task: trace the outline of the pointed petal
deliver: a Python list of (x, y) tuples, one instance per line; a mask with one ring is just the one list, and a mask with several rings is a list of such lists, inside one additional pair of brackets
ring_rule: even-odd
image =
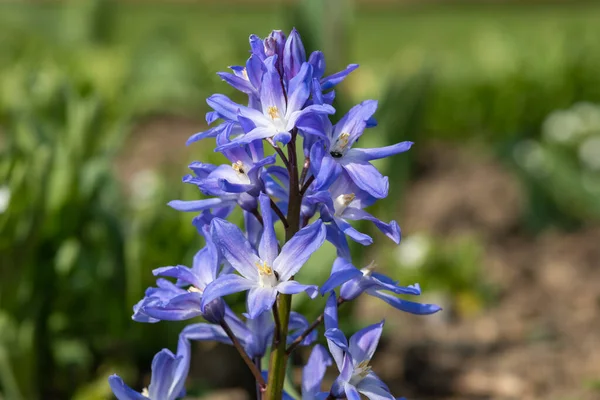
[(286, 117), (290, 117), (291, 113), (302, 109), (310, 95), (312, 71), (312, 66), (308, 63), (304, 63), (297, 74), (289, 81), (288, 96), (288, 100), (286, 112)]
[(215, 218), (211, 223), (211, 232), (214, 241), (221, 251), (222, 254), (237, 271), (245, 277), (258, 283), (258, 274), (256, 265), (260, 260), (251, 245), (238, 227), (231, 223), (224, 220)]
[(335, 108), (328, 104), (316, 105), (318, 104), (314, 104), (309, 106), (305, 107), (301, 110), (295, 111), (290, 114), (286, 124), (286, 130), (291, 130), (296, 126), (296, 122), (301, 118), (308, 114), (335, 114)]
[(299, 231), (283, 246), (279, 255), (275, 260), (273, 264), (274, 270), (278, 272), (280, 281), (285, 281), (291, 278), (304, 264), (312, 254), (321, 247), (325, 239), (325, 228), (320, 219), (303, 228)]
[(361, 400), (360, 394), (354, 386), (348, 383), (346, 383), (345, 388), (345, 392), (347, 399), (348, 400)]
[(226, 179), (218, 179), (218, 183), (220, 188), (225, 192), (230, 193), (244, 193), (252, 190), (256, 187), (252, 184), (240, 183), (235, 183), (231, 182)]
[(396, 221), (392, 221), (388, 224), (381, 221), (364, 210), (352, 207), (347, 207), (342, 214), (342, 217), (353, 220), (367, 220), (373, 222), (378, 229), (396, 243), (400, 242), (401, 235), (401, 231)]
[(184, 266), (179, 265), (177, 266), (170, 266), (158, 268), (154, 269), (152, 272), (154, 276), (169, 277), (176, 278), (183, 283), (190, 285), (190, 284), (197, 287), (200, 287), (200, 283), (197, 276), (193, 272), (192, 270)]
[(335, 217), (334, 220), (339, 229), (355, 241), (361, 244), (366, 246), (372, 244), (374, 240), (370, 236), (360, 232), (354, 228), (348, 223), (342, 219)]
[(369, 290), (366, 292), (383, 300), (387, 303), (391, 305), (395, 308), (399, 310), (407, 312), (412, 314), (423, 315), (433, 314), (441, 310), (441, 307), (433, 304), (424, 304), (413, 302), (399, 298), (379, 290)]
[[(321, 165), (315, 180), (315, 190), (327, 190), (342, 172), (342, 167), (330, 154), (325, 152), (321, 160)], [(320, 145), (318, 142), (313, 148)], [(312, 158), (312, 152), (311, 153), (311, 160)]]
[(167, 204), (172, 208), (179, 211), (190, 212), (194, 212), (201, 211), (215, 207), (221, 206), (227, 204), (225, 200), (220, 198), (208, 198), (210, 199), (188, 201), (176, 200), (171, 201)]
[(357, 386), (357, 390), (364, 395), (370, 400), (395, 400), (395, 397), (384, 387), (371, 380), (364, 378)]
[(332, 364), (332, 360), (326, 349), (321, 345), (318, 344), (314, 346), (307, 363), (303, 369), (301, 389), (303, 396), (308, 394), (315, 395), (321, 390), (321, 383), (325, 374), (327, 367)]
[(355, 160), (348, 160), (345, 156), (341, 160), (344, 170), (348, 173), (355, 184), (361, 189), (367, 192), (371, 195), (379, 199), (387, 197), (389, 186), (388, 178), (383, 176), (373, 165), (368, 162), (358, 162)]
[(273, 55), (264, 61), (267, 71), (263, 76), (261, 86), (260, 97), (263, 108), (263, 115), (269, 115), (269, 107), (276, 107), (280, 117), (283, 117), (286, 113), (286, 106), (284, 94), (279, 72), (277, 71), (276, 64), (278, 58), (277, 55)]
[(323, 79), (321, 83), (323, 90), (329, 89), (335, 86), (341, 82), (353, 71), (360, 66), (357, 64), (350, 64), (343, 70), (329, 76)]
[(271, 309), (276, 299), (277, 295), (277, 291), (275, 288), (265, 287), (254, 287), (248, 292), (247, 303), (247, 309), (249, 316), (249, 318), (253, 319), (258, 317), (262, 313), (266, 311)]
[(352, 268), (345, 269), (332, 273), (330, 277), (321, 287), (320, 292), (323, 295), (328, 292), (336, 288), (346, 282), (350, 280), (362, 277), (362, 272), (356, 268), (352, 266), (352, 264), (348, 262), (347, 264)]
[(174, 396), (170, 392), (170, 390), (174, 376), (175, 369), (180, 358), (176, 358), (174, 354), (169, 349), (164, 349), (155, 355), (152, 362), (152, 374), (150, 383), (148, 387), (149, 397), (152, 399), (163, 399), (174, 400)]
[(318, 292), (318, 287), (315, 285), (307, 285), (301, 284), (293, 280), (283, 282), (279, 283), (276, 288), (278, 292), (285, 294), (295, 294), (303, 292), (303, 291), (307, 293), (310, 298), (313, 299), (317, 296)]
[(249, 81), (243, 78), (237, 76), (233, 74), (225, 72), (218, 72), (217, 74), (222, 80), (226, 82), (234, 88), (244, 93), (248, 94), (252, 94), (256, 93), (256, 90)]
[(257, 127), (251, 131), (245, 134), (240, 136), (228, 143), (217, 147), (215, 150), (220, 152), (246, 144), (248, 144), (256, 140), (268, 138), (275, 136), (278, 132), (271, 126), (267, 127)]
[(370, 119), (377, 109), (377, 101), (373, 100), (366, 100), (355, 106), (337, 123), (334, 129), (333, 136), (334, 138), (338, 138), (342, 133), (346, 133), (349, 135), (348, 142), (348, 147), (351, 147), (354, 142), (361, 136), (366, 126), (366, 122)]
[(125, 384), (122, 379), (117, 375), (112, 374), (108, 379), (112, 392), (116, 396), (118, 400), (148, 400), (148, 398), (135, 391)]
[(202, 315), (201, 306), (201, 297), (198, 293), (193, 292), (189, 293), (184, 293), (176, 296), (166, 302), (154, 301), (154, 298), (150, 298), (145, 304), (143, 304), (140, 311), (150, 317), (165, 321), (178, 321), (185, 320)]
[(298, 74), (302, 65), (306, 60), (306, 54), (304, 46), (301, 40), (300, 36), (295, 28), (293, 28), (286, 41), (283, 54), (283, 64), (285, 76), (289, 81)]
[(326, 64), (324, 54), (320, 51), (315, 51), (311, 53), (308, 61), (313, 67), (313, 78), (320, 79), (324, 75), (326, 68)]
[(223, 329), (223, 328), (217, 325), (204, 323), (198, 323), (196, 324), (189, 325), (184, 328), (181, 334), (188, 340), (205, 341), (215, 341), (226, 344), (233, 344), (229, 338)]
[(259, 196), (260, 209), (263, 217), (263, 232), (259, 247), (259, 255), (262, 260), (267, 262), (268, 265), (273, 265), (273, 263), (278, 254), (278, 243), (274, 228), (273, 213), (271, 207), (269, 195), (262, 193)]
[(247, 279), (238, 275), (232, 274), (225, 274), (220, 276), (214, 281), (207, 286), (202, 296), (202, 311), (206, 305), (217, 298), (231, 294), (248, 290), (257, 287), (258, 283)]
[(386, 158), (409, 150), (414, 142), (406, 141), (389, 146), (378, 148), (362, 149), (364, 148), (353, 148), (348, 150), (346, 157), (367, 162), (372, 160)]
[(383, 321), (377, 324), (374, 324), (362, 329), (351, 337), (349, 341), (349, 351), (356, 364), (369, 359), (371, 359), (377, 347), (383, 330)]
[(347, 240), (345, 236), (342, 231), (338, 228), (336, 224), (327, 224), (326, 227), (327, 231), (326, 239), (336, 247), (337, 252), (337, 256), (344, 259), (351, 260), (350, 250), (348, 244)]
[(238, 111), (242, 106), (234, 102), (226, 96), (222, 94), (215, 94), (210, 96), (207, 100), (208, 105), (212, 108), (224, 118), (231, 121), (236, 121), (237, 117)]

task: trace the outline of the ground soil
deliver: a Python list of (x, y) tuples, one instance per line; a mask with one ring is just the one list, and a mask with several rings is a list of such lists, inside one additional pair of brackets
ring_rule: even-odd
[[(432, 143), (419, 146), (418, 155), (420, 170), (417, 178), (408, 189), (400, 220), (404, 233), (425, 232), (441, 238), (467, 232), (475, 235), (484, 243), (483, 277), (498, 290), (495, 302), (474, 314), (463, 316), (446, 309), (442, 313), (428, 317), (418, 317), (388, 310), (381, 302), (366, 298), (357, 305), (354, 312), (374, 318), (384, 317), (398, 330), (386, 336), (373, 362), (373, 368), (389, 385), (393, 392), (411, 399), (520, 400), (536, 399), (577, 400), (600, 400), (600, 227), (592, 226), (573, 232), (549, 231), (537, 236), (527, 235), (519, 225), (524, 201), (522, 190), (514, 175), (476, 146), (457, 146), (446, 143)], [(133, 176), (138, 169), (180, 159), (186, 151), (182, 145), (188, 135), (202, 129), (201, 122), (174, 118), (154, 118), (141, 124), (120, 166), (125, 178)], [(206, 398), (216, 400), (252, 398), (243, 388), (251, 388), (251, 378), (232, 350), (224, 345), (198, 344), (192, 368), (192, 379), (199, 378), (220, 389)]]

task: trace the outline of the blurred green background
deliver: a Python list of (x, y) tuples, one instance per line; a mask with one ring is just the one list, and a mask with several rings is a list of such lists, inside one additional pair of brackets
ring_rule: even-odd
[[(324, 49), (330, 73), (354, 61), (362, 66), (338, 88), (336, 106), (341, 113), (365, 98), (380, 99), (379, 127), (366, 134), (364, 147), (411, 140), (417, 143), (411, 152), (378, 164), (390, 178), (390, 197), (369, 211), (386, 219), (398, 219), (405, 241), (397, 248), (367, 226), (360, 227), (376, 236), (375, 246), (353, 249), (358, 267), (375, 260), (380, 268), (406, 283), (421, 282), (425, 300), (442, 304), (444, 313), (428, 318), (399, 315), (368, 299), (344, 309), (349, 332), (385, 316), (388, 320), (384, 354), (375, 359), (374, 368), (397, 393), (416, 399), (591, 399), (600, 397), (600, 364), (593, 354), (600, 344), (597, 316), (600, 303), (600, 232), (600, 4), (593, 2), (496, 2), (492, 3), (316, 0), (297, 2), (255, 1), (10, 1), (0, 2), (0, 399), (110, 399), (106, 377), (116, 371), (139, 390), (147, 383), (151, 358), (161, 347), (173, 346), (183, 323), (138, 324), (131, 321), (131, 308), (153, 282), (152, 268), (189, 262), (201, 244), (188, 216), (165, 206), (170, 199), (197, 199), (197, 192), (180, 181), (190, 160), (221, 162), (208, 141), (185, 148), (186, 137), (204, 129), (205, 97), (220, 92), (244, 101), (214, 74), (245, 61), (249, 33), (265, 37), (270, 30), (298, 28), (308, 50)], [(249, 398), (238, 375), (235, 357), (224, 347), (199, 346), (188, 385), (191, 398)], [(305, 280), (324, 282), (334, 253), (328, 248), (301, 272)], [(294, 305), (309, 316), (317, 316), (323, 301), (311, 303), (300, 298)]]

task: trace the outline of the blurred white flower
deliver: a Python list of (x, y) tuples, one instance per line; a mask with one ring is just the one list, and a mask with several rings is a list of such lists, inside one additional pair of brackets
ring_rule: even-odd
[(585, 140), (580, 144), (578, 154), (581, 161), (588, 169), (595, 171), (600, 171), (600, 135), (595, 137), (590, 137)]
[(524, 140), (515, 147), (513, 155), (517, 163), (523, 168), (529, 172), (539, 177), (547, 176), (549, 172), (549, 168), (544, 151), (540, 144), (532, 140)]
[(416, 234), (403, 239), (401, 244), (395, 251), (397, 260), (404, 266), (410, 268), (418, 268), (424, 265), (431, 250), (431, 242), (429, 238), (421, 234)]
[(154, 199), (159, 191), (160, 187), (160, 179), (154, 171), (146, 169), (135, 173), (131, 182), (131, 200), (134, 206), (139, 209), (144, 207)]
[(0, 214), (5, 212), (4, 211), (8, 208), (9, 202), (10, 204), (11, 193), (10, 189), (6, 186), (0, 186)]
[(581, 118), (576, 114), (568, 110), (558, 110), (550, 114), (543, 123), (542, 129), (544, 138), (550, 142), (567, 143), (574, 139), (577, 135), (577, 134), (583, 130), (583, 124)]

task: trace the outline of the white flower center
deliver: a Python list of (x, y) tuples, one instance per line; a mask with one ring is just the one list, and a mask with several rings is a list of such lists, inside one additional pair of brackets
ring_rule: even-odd
[(343, 194), (337, 197), (336, 198), (334, 202), (335, 216), (340, 216), (349, 205), (355, 198), (355, 194), (351, 193), (349, 194)]
[(330, 154), (335, 158), (339, 158), (343, 156), (347, 150), (350, 134), (343, 132), (337, 138), (331, 147)]
[(278, 279), (273, 270), (264, 260), (260, 262), (256, 262), (255, 264), (258, 270), (259, 274), (259, 282), (262, 287), (274, 287), (278, 284)]
[(351, 378), (350, 379), (349, 383), (355, 386), (359, 383), (370, 373), (372, 369), (369, 365), (369, 360), (362, 360), (358, 365), (354, 367), (354, 370)]

